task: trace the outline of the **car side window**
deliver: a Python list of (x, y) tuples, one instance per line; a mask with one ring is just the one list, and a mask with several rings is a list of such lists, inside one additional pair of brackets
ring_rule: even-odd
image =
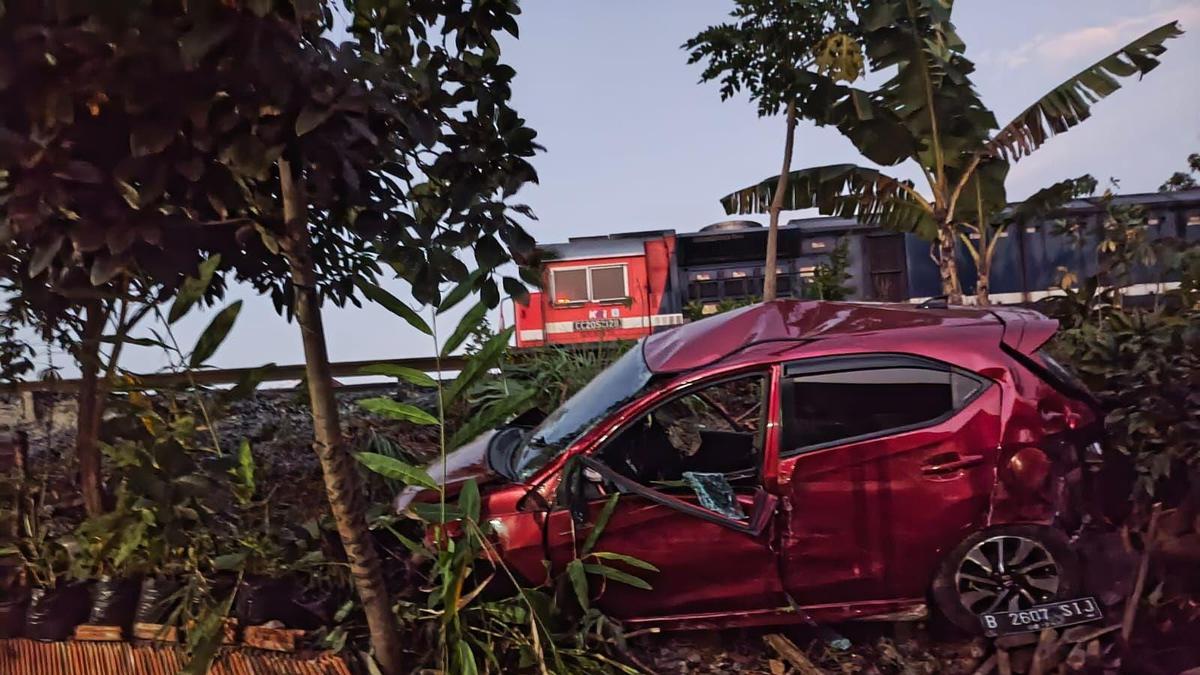
[(841, 369), (834, 360), (829, 368), (801, 369), (785, 376), (782, 405), (784, 416), (784, 453), (795, 453), (845, 442), (890, 434), (931, 424), (947, 417), (967, 403), (985, 387), (983, 380), (943, 364), (898, 358), (893, 360), (880, 359), (857, 366), (851, 360)]
[(663, 490), (690, 490), (698, 474), (724, 474), (734, 485), (756, 478), (761, 455), (765, 386), (765, 375), (756, 374), (721, 381), (694, 389), (666, 401), (628, 426), (600, 451), (597, 460), (620, 474), (648, 487)]

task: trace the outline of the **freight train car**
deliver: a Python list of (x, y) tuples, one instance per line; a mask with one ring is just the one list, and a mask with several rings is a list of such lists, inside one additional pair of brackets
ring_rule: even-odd
[[(706, 314), (728, 305), (752, 301), (762, 293), (767, 228), (755, 220), (735, 220), (713, 224), (692, 232), (656, 230), (572, 238), (563, 243), (543, 245), (546, 260), (543, 292), (532, 293), (528, 304), (514, 307), (518, 347), (633, 339), (685, 322), (685, 314)], [(880, 302), (921, 302), (942, 293), (930, 243), (911, 234), (895, 233), (847, 219), (818, 217), (793, 219), (780, 227), (777, 264), (779, 296), (810, 297), (813, 274), (840, 242), (847, 247), (850, 299)], [(1003, 232), (993, 262), (990, 299), (995, 303), (1029, 303), (1053, 294), (1064, 270), (1082, 278), (1095, 273), (1099, 262), (1097, 231), (1109, 214), (1097, 200), (1077, 200), (1045, 220), (1016, 224)], [(1117, 196), (1116, 204), (1141, 206), (1146, 236), (1152, 239), (1169, 237), (1200, 244), (1200, 188), (1177, 192)], [(1159, 293), (1178, 280), (1161, 280), (1152, 269), (1136, 269), (1129, 294)], [(976, 272), (964, 245), (959, 248), (959, 273), (968, 300), (975, 292)]]

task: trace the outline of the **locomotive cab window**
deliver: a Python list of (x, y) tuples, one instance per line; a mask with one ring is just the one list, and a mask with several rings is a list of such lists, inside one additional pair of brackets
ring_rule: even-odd
[(586, 302), (589, 298), (588, 289), (587, 269), (576, 269), (552, 270), (552, 285), (554, 293), (554, 299), (556, 303)]
[(974, 375), (935, 362), (903, 357), (871, 357), (864, 359), (837, 359), (789, 365), (782, 392), (784, 454), (790, 454), (893, 434), (939, 423), (964, 407), (986, 388), (986, 381)]
[(624, 266), (592, 267), (589, 271), (591, 278), (591, 293), (593, 301), (618, 300), (628, 296)]
[(555, 304), (566, 304), (622, 300), (628, 297), (626, 266), (622, 264), (586, 267), (551, 269), (551, 285)]

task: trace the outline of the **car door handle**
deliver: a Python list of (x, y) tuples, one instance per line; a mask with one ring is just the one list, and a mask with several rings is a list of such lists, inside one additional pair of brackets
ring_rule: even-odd
[(960, 470), (981, 464), (985, 458), (981, 455), (969, 455), (961, 456), (956, 453), (949, 453), (932, 457), (922, 465), (922, 474), (928, 476), (944, 476), (955, 473)]

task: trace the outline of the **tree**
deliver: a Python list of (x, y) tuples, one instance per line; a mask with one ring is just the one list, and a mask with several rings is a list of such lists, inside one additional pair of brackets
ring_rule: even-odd
[[(935, 0), (882, 0), (864, 5), (858, 14), (870, 71), (892, 71), (892, 76), (872, 92), (840, 85), (819, 74), (811, 75), (811, 98), (821, 102), (807, 107), (817, 124), (835, 126), (869, 160), (884, 167), (913, 161), (924, 177), (930, 191), (923, 195), (911, 181), (897, 179), (873, 168), (850, 164), (814, 167), (791, 172), (782, 201), (786, 209), (818, 208), (822, 214), (848, 217), (916, 233), (936, 242), (942, 289), (951, 303), (960, 303), (962, 296), (955, 262), (957, 244), (971, 227), (984, 231), (1006, 207), (1005, 179), (1010, 165), (1042, 146), (1049, 138), (1073, 128), (1090, 117), (1092, 104), (1120, 89), (1119, 78), (1144, 75), (1157, 67), (1166, 40), (1183, 34), (1176, 21), (1150, 31), (1065, 81), (998, 129), (995, 117), (977, 96), (970, 79), (975, 66), (964, 56), (965, 48), (951, 21), (951, 4)], [(761, 212), (777, 200), (778, 176), (727, 195), (722, 201), (728, 213)], [(986, 247), (976, 255), (988, 256)]]
[(807, 108), (820, 102), (810, 99), (810, 74), (821, 72), (836, 80), (854, 81), (862, 70), (861, 49), (847, 33), (853, 27), (848, 17), (850, 6), (846, 0), (739, 0), (731, 15), (734, 21), (709, 27), (686, 42), (682, 47), (689, 51), (689, 63), (707, 61), (700, 81), (720, 80), (722, 100), (727, 99), (744, 89), (757, 104), (760, 117), (773, 116), (785, 110), (785, 135), (782, 170), (777, 179), (769, 209), (769, 224), (764, 273), (763, 301), (775, 300), (777, 293), (777, 243), (780, 212), (784, 207), (783, 196), (787, 191), (798, 117), (820, 114)]
[[(177, 95), (185, 102), (189, 81), (154, 77), (179, 62), (180, 47), (172, 30), (148, 30), (135, 41), (128, 39), (140, 13), (106, 12), (102, 21), (80, 21), (86, 9), (30, 1), (9, 3), (0, 24), (0, 88), (9, 103), (0, 112), (0, 192), (6, 205), (0, 230), (0, 249), (5, 255), (0, 275), (9, 281), (22, 316), (44, 333), (67, 337), (81, 372), (76, 449), (84, 505), (93, 516), (104, 508), (98, 436), (105, 401), (101, 347), (109, 324), (122, 336), (146, 311), (127, 312), (130, 302), (143, 302), (145, 308), (171, 294), (185, 274), (198, 266), (205, 226), (211, 222), (208, 195), (192, 186), (202, 182), (207, 156), (199, 149), (175, 148), (170, 160), (186, 167), (193, 180), (180, 180), (151, 159), (172, 144), (173, 130), (157, 109), (157, 100)], [(122, 342), (116, 339), (109, 353), (107, 371), (114, 371)]]
[(1200, 153), (1192, 153), (1187, 157), (1188, 169), (1186, 172), (1174, 172), (1159, 188), (1159, 192), (1169, 192), (1193, 189), (1197, 187), (1197, 182), (1192, 174), (1200, 174)]
[[(328, 498), (368, 622), (375, 655), (385, 673), (400, 672), (401, 649), (379, 560), (367, 525), (358, 474), (342, 439), (319, 311), (323, 302), (358, 302), (358, 293), (384, 302), (428, 332), (416, 314), (374, 285), (381, 255), (411, 286), (417, 300), (446, 307), (477, 291), (485, 306), (499, 303), (499, 287), (491, 270), (532, 251), (532, 240), (510, 213), (532, 214), (507, 200), (537, 175), (526, 159), (537, 150), (534, 133), (510, 106), (512, 69), (499, 60), (498, 31), (517, 32), (515, 3), (448, 0), (392, 7), (373, 2), (347, 2), (354, 41), (336, 46), (325, 37), (333, 23), (330, 9), (312, 0), (229, 2), (142, 1), (99, 9), (62, 3), (52, 11), (33, 1), (9, 4), (3, 37), (32, 41), (18, 92), (34, 114), (4, 123), (5, 164), (22, 208), (7, 212), (5, 246), (31, 251), (30, 276), (57, 290), (67, 281), (93, 295), (124, 272), (174, 291), (218, 255), (220, 268), (207, 270), (217, 288), (228, 274), (271, 296), (278, 310), (297, 320), (303, 338), (315, 434), (314, 449), (322, 464)], [(502, 287), (513, 296), (525, 291), (520, 279), (505, 278)], [(440, 286), (448, 280), (462, 289), (442, 299)], [(458, 256), (473, 251), (474, 273)]]
[(840, 238), (830, 254), (827, 262), (823, 262), (816, 265), (811, 278), (805, 286), (804, 291), (805, 296), (812, 299), (837, 301), (847, 299), (853, 291), (853, 287), (847, 285), (851, 277), (848, 241), (844, 238)]

